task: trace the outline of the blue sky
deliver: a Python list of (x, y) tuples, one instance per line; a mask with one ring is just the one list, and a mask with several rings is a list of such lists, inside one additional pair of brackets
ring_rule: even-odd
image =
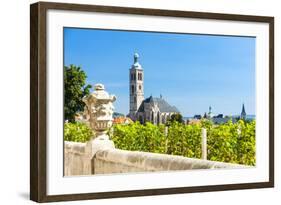
[(129, 70), (133, 62), (133, 56), (136, 51), (140, 56), (139, 61), (144, 70), (144, 91), (145, 97), (153, 96), (158, 97), (162, 94), (163, 98), (172, 105), (176, 106), (184, 116), (192, 116), (195, 114), (203, 114), (208, 111), (208, 107), (211, 106), (214, 114), (235, 115), (240, 113), (244, 101), (247, 114), (255, 114), (255, 38), (249, 37), (218, 36), (208, 35), (176, 34), (166, 33), (119, 31), (88, 29), (68, 28), (64, 28), (64, 64), (68, 65), (72, 64), (80, 66), (88, 74), (87, 83), (92, 84), (100, 83), (104, 84), (108, 92), (117, 96), (117, 100), (115, 103), (115, 111), (127, 114), (129, 110)]

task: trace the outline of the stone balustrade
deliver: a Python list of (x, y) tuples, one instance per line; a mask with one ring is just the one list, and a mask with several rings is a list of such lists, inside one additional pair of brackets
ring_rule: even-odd
[(163, 154), (135, 151), (120, 150), (110, 146), (101, 148), (95, 152), (95, 155), (90, 158), (87, 152), (87, 144), (85, 143), (65, 142), (65, 176), (74, 175), (108, 174), (115, 173), (141, 172), (154, 171), (167, 171), (184, 170), (203, 169), (242, 168), (246, 168), (247, 166), (235, 164), (218, 162), (206, 160), (190, 158), (179, 156)]
[(71, 142), (65, 141), (64, 144), (64, 175), (66, 176), (79, 175), (90, 175), (91, 173), (90, 158), (88, 155), (86, 143)]

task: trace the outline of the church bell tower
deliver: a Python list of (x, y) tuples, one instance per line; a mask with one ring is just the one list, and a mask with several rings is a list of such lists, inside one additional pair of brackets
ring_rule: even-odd
[(130, 109), (129, 114), (130, 118), (134, 121), (137, 120), (137, 116), (136, 115), (139, 108), (144, 99), (144, 90), (143, 81), (144, 77), (143, 70), (142, 66), (138, 63), (139, 56), (136, 52), (134, 55), (134, 62), (129, 71), (129, 79), (130, 104)]

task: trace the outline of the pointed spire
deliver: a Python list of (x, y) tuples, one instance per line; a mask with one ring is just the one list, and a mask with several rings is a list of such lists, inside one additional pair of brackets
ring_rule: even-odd
[(246, 119), (246, 113), (244, 103), (242, 105), (241, 118), (242, 119)]

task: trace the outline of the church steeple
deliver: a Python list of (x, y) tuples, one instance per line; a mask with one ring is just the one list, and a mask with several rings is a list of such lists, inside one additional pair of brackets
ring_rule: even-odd
[(212, 118), (214, 116), (212, 112), (212, 108), (213, 107), (209, 106), (208, 118)]
[(144, 76), (143, 69), (139, 62), (139, 56), (136, 52), (134, 55), (134, 62), (131, 67), (129, 71), (130, 75), (129, 74), (130, 82), (129, 80), (130, 92), (130, 108), (129, 115), (131, 119), (135, 121), (136, 119), (136, 114), (140, 106), (144, 99), (144, 87), (143, 82)]
[(240, 118), (244, 120), (246, 119), (246, 113), (244, 104), (243, 102), (242, 109), (242, 110)]

